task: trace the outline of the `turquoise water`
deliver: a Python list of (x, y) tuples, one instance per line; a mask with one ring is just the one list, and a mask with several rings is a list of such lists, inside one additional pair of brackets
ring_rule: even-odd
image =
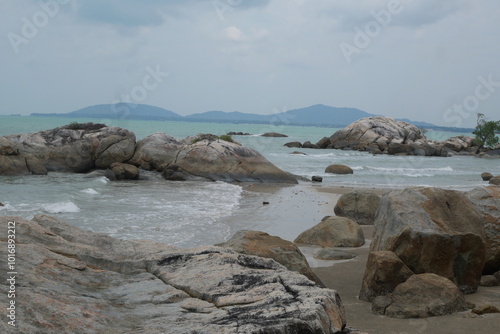
[[(122, 238), (149, 239), (185, 247), (217, 243), (227, 239), (236, 227), (229, 224), (228, 218), (244, 209), (252, 213), (252, 205), (262, 206), (255, 194), (235, 185), (218, 182), (195, 182), (177, 183), (164, 180), (154, 173), (142, 173), (149, 179), (129, 182), (109, 182), (106, 178), (90, 179), (74, 174), (51, 173), (46, 176), (0, 177), (0, 202), (6, 206), (0, 207), (0, 214), (20, 216), (29, 219), (35, 214), (46, 213), (78, 226)], [(93, 121), (126, 128), (134, 132), (139, 140), (155, 132), (164, 132), (177, 138), (203, 133), (224, 134), (231, 131), (251, 132), (252, 136), (233, 136), (235, 140), (258, 151), (283, 170), (308, 178), (315, 175), (324, 176), (323, 186), (341, 186), (395, 188), (411, 186), (435, 186), (454, 189), (465, 190), (484, 185), (479, 175), (485, 171), (500, 176), (500, 161), (458, 156), (448, 158), (428, 157), (400, 157), (381, 155), (374, 156), (364, 152), (329, 150), (293, 149), (282, 146), (288, 141), (315, 142), (325, 136), (330, 136), (338, 129), (317, 127), (277, 126), (266, 124), (233, 124), (87, 119), (35, 117), (0, 116), (0, 135), (17, 134), (49, 129), (76, 121), (80, 122)], [(326, 166), (334, 163), (345, 164), (354, 169), (354, 175), (333, 175), (323, 173)], [(435, 139), (445, 139), (457, 133), (428, 132), (428, 137)], [(276, 132), (287, 134), (288, 138), (270, 138), (257, 136), (266, 132)], [(241, 229), (247, 224), (258, 230), (260, 225), (242, 221)], [(295, 150), (306, 154), (291, 154)]]

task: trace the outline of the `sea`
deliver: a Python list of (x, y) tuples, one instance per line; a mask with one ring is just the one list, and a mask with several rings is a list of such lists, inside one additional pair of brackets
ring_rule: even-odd
[[(18, 216), (30, 220), (35, 214), (48, 214), (75, 226), (123, 239), (144, 239), (157, 241), (184, 248), (215, 244), (227, 240), (239, 229), (252, 229), (273, 232), (289, 238), (294, 236), (286, 233), (286, 226), (276, 229), (273, 219), (279, 220), (279, 212), (259, 216), (259, 210), (263, 210), (262, 194), (253, 190), (251, 186), (218, 182), (173, 182), (162, 179), (157, 173), (143, 171), (144, 179), (135, 181), (111, 181), (104, 177), (88, 178), (81, 174), (53, 173), (43, 176), (0, 176), (0, 215)], [(466, 191), (485, 184), (479, 175), (484, 171), (500, 176), (500, 162), (496, 159), (483, 159), (469, 156), (431, 157), (373, 155), (366, 152), (335, 150), (300, 149), (284, 147), (285, 143), (294, 141), (314, 143), (326, 136), (331, 136), (338, 128), (263, 124), (203, 123), (190, 122), (65, 118), (60, 117), (0, 116), (0, 136), (45, 130), (75, 122), (93, 122), (125, 128), (134, 132), (139, 140), (155, 132), (163, 132), (179, 139), (201, 133), (220, 135), (230, 132), (251, 133), (244, 136), (233, 136), (234, 140), (259, 152), (281, 169), (305, 178), (296, 186), (278, 188), (269, 196), (280, 203), (274, 210), (286, 210), (287, 197), (282, 194), (300, 195), (305, 187), (312, 187), (312, 183), (308, 181), (313, 175), (323, 177), (323, 182), (315, 187), (398, 188), (414, 186), (438, 187)], [(355, 170), (353, 175), (336, 175), (323, 173), (329, 164), (344, 164)], [(443, 140), (463, 133), (429, 131), (426, 135), (429, 139)], [(289, 136), (285, 138), (259, 136), (267, 132), (277, 132)], [(300, 213), (299, 205), (308, 206), (307, 200), (292, 203)], [(312, 221), (304, 225), (304, 230), (310, 226)]]

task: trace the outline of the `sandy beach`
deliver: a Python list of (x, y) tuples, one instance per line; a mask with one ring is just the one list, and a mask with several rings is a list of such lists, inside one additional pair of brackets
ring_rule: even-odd
[[(327, 287), (338, 291), (343, 301), (349, 326), (372, 334), (403, 333), (413, 334), (472, 333), (498, 333), (498, 327), (500, 323), (500, 314), (487, 314), (479, 316), (468, 311), (446, 316), (417, 319), (397, 319), (371, 314), (371, 303), (362, 301), (357, 298), (361, 285), (370, 245), (373, 230), (373, 226), (362, 226), (366, 241), (364, 246), (357, 248), (337, 248), (358, 254), (353, 260), (325, 261), (313, 259), (312, 255), (316, 249), (309, 247), (300, 247), (314, 271)], [(292, 241), (303, 231), (317, 224), (325, 215), (334, 215), (333, 209), (340, 195), (355, 188), (325, 186), (318, 184), (303, 183), (297, 186), (286, 187), (269, 185), (245, 185), (244, 189), (252, 192), (252, 201), (270, 202), (244, 218), (249, 230), (254, 222), (268, 221), (264, 228), (264, 232)], [(493, 305), (500, 308), (500, 287), (480, 287), (477, 293), (465, 296), (468, 301), (478, 305)], [(378, 189), (364, 188), (381, 195), (389, 189)], [(244, 212), (239, 212), (230, 219), (238, 222)]]

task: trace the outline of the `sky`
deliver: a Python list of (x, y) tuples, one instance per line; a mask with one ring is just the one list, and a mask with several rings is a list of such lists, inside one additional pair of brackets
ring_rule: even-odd
[(0, 0), (0, 114), (65, 113), (92, 105), (121, 102), (142, 103), (161, 107), (183, 115), (215, 110), (270, 114), (317, 104), (358, 108), (370, 113), (429, 122), (444, 126), (473, 127), (476, 123), (476, 113), (483, 113), (490, 120), (500, 120), (500, 7), (497, 0), (153, 0)]

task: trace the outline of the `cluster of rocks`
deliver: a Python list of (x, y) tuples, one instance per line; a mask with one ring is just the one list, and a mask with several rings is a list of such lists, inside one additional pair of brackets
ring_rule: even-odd
[(373, 221), (374, 232), (359, 298), (371, 302), (374, 313), (400, 318), (424, 317), (447, 314), (462, 311), (472, 307), (465, 302), (464, 294), (474, 293), (480, 285), (500, 285), (495, 275), (500, 276), (500, 187), (490, 186), (475, 189), (466, 193), (436, 188), (412, 188), (391, 191), (382, 196)]
[[(445, 157), (457, 154), (476, 154), (479, 150), (472, 137), (464, 136), (457, 136), (441, 141), (433, 141), (426, 138), (422, 130), (413, 125), (401, 121), (397, 121), (387, 117), (378, 116), (359, 119), (346, 127), (336, 132), (332, 136), (323, 138), (313, 145), (310, 141), (304, 143), (296, 142), (287, 143), (285, 146), (297, 148), (336, 149), (366, 151), (375, 154), (404, 155), (431, 156), (438, 156)], [(492, 157), (496, 156), (493, 151), (482, 153), (487, 157)]]
[(227, 135), (230, 136), (248, 136), (252, 135), (251, 133), (237, 132), (228, 132)]
[(51, 171), (84, 173), (97, 169), (110, 169), (116, 179), (136, 179), (140, 177), (138, 168), (160, 172), (169, 180), (185, 180), (194, 179), (236, 182), (260, 182), (297, 183), (296, 178), (279, 169), (256, 151), (232, 141), (227, 141), (212, 135), (201, 135), (184, 139), (180, 141), (163, 133), (155, 133), (137, 142), (133, 132), (115, 127), (108, 127), (102, 124), (85, 123), (61, 127), (35, 133), (0, 137), (0, 175), (46, 174)]
[[(226, 247), (203, 247), (195, 249), (180, 249), (150, 241), (121, 240), (79, 229), (48, 216), (38, 215), (29, 221), (16, 217), (0, 217), (0, 225), (6, 227), (9, 222), (15, 222), (17, 235), (23, 236), (16, 248), (17, 271), (21, 273), (16, 284), (22, 291), (16, 298), (16, 318), (18, 330), (24, 333), (161, 333), (354, 333), (347, 328), (343, 306), (337, 291), (320, 287), (305, 276), (289, 269), (269, 257), (281, 257), (282, 261), (298, 261), (294, 270), (299, 270), (301, 259), (293, 249), (276, 238), (267, 243), (268, 251), (257, 250), (262, 257), (246, 254), (252, 252), (252, 239), (237, 237), (246, 243), (238, 245), (235, 240), (228, 242), (232, 247), (239, 248), (239, 252)], [(2, 251), (7, 250), (7, 235), (2, 233), (0, 241)], [(11, 329), (6, 321), (1, 321), (0, 331), (6, 333)], [(2, 294), (7, 295), (8, 285), (2, 284), (0, 288)], [(260, 240), (266, 236), (253, 235)], [(4, 253), (2, 263), (8, 259)]]
[(489, 184), (496, 185), (500, 185), (500, 176), (495, 176), (490, 173), (486, 172), (485, 172), (481, 174), (481, 177), (483, 181), (489, 181)]

